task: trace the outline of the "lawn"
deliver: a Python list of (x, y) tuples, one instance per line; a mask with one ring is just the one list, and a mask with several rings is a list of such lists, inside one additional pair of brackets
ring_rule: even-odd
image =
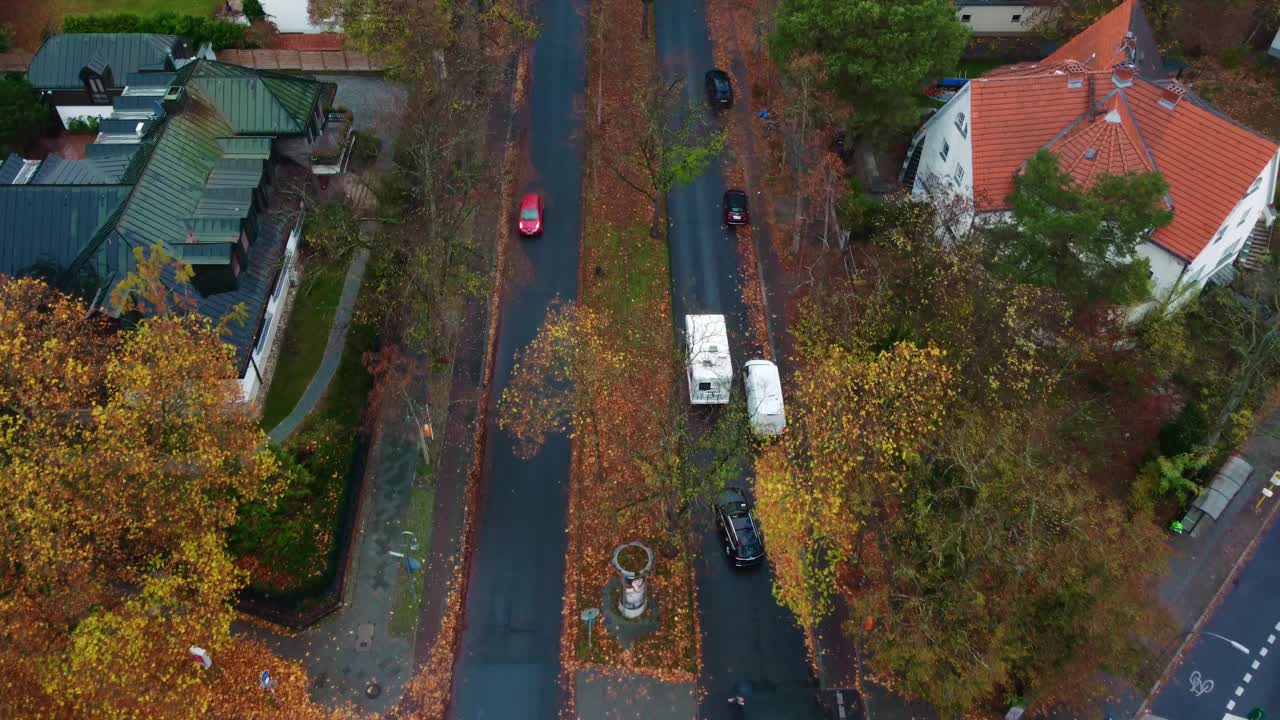
[(254, 527), (234, 528), (232, 547), (250, 573), (252, 586), (287, 603), (301, 604), (326, 589), (336, 568), (337, 540), (345, 513), (354, 498), (347, 497), (347, 482), (372, 380), (363, 363), (363, 355), (376, 347), (376, 333), (370, 326), (352, 325), (338, 370), (317, 410), (282, 448), (307, 471), (286, 492), (280, 503), (263, 515), (259, 513)]
[(61, 0), (59, 4), (62, 15), (101, 13), (130, 13), (140, 15), (147, 15), (164, 11), (185, 15), (187, 14), (205, 17), (209, 17), (222, 3), (217, 0)]
[(974, 59), (970, 60), (961, 60), (954, 77), (976, 78), (995, 68), (1010, 64), (1011, 61), (995, 59)]
[(305, 275), (289, 316), (276, 365), (264, 404), (261, 425), (268, 431), (281, 421), (294, 408), (321, 362), (344, 282), (344, 273), (337, 269), (322, 269)]

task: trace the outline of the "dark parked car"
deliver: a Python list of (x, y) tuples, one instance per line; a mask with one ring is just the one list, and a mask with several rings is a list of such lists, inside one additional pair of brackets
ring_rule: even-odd
[(713, 107), (725, 109), (732, 107), (733, 101), (733, 91), (729, 76), (724, 70), (712, 69), (706, 73), (705, 83), (708, 100)]
[(736, 488), (728, 488), (718, 493), (715, 510), (717, 522), (722, 538), (726, 556), (736, 567), (745, 567), (761, 563), (765, 554), (763, 542), (749, 502), (743, 492)]
[(748, 200), (745, 191), (731, 189), (724, 193), (723, 200), (724, 222), (728, 225), (744, 225), (749, 223)]

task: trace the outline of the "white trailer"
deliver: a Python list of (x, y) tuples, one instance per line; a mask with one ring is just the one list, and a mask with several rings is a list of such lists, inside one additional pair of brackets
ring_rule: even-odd
[(769, 360), (755, 359), (744, 364), (744, 377), (745, 395), (750, 423), (755, 434), (763, 436), (775, 436), (781, 434), (786, 425), (785, 413), (779, 372), (777, 366)]
[(725, 404), (729, 402), (733, 375), (732, 361), (730, 357), (725, 319), (723, 315), (686, 315), (685, 338), (688, 355), (687, 368), (690, 402), (695, 405), (714, 404)]

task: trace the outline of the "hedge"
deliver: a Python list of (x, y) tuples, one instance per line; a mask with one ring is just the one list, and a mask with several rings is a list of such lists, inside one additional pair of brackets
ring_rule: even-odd
[(244, 46), (244, 38), (247, 27), (237, 23), (189, 15), (180, 15), (169, 11), (143, 16), (127, 13), (72, 15), (63, 18), (61, 29), (62, 33), (150, 33), (182, 36), (198, 46), (205, 42), (210, 42), (215, 50)]

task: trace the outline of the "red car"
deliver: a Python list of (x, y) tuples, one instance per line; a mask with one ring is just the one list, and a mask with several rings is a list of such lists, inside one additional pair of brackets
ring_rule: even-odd
[(741, 190), (731, 189), (724, 193), (723, 200), (724, 222), (728, 225), (745, 225), (750, 223), (746, 193)]
[(521, 201), (518, 224), (518, 230), (521, 235), (530, 237), (540, 235), (542, 231), (544, 204), (542, 198), (537, 194), (530, 193), (525, 195)]

